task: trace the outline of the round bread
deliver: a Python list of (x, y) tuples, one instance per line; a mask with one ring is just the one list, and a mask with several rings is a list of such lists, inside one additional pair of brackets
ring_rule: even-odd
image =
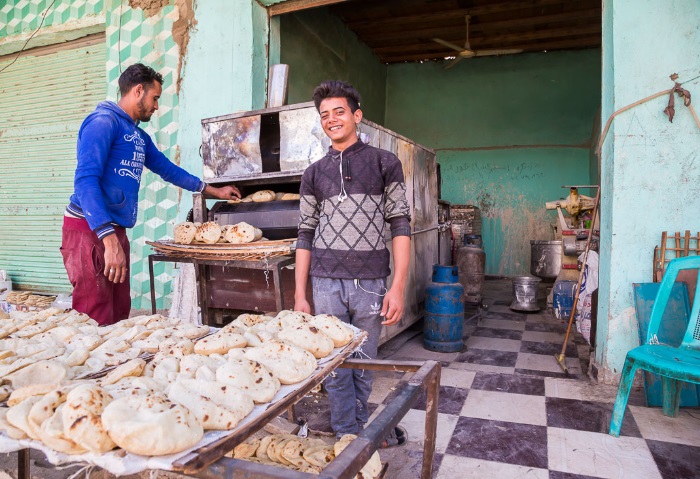
[[(240, 315), (230, 323), (231, 327), (249, 328), (261, 323), (265, 323), (271, 320), (272, 317), (265, 315), (251, 314), (245, 313)], [(226, 330), (226, 327), (222, 328)]]
[[(369, 460), (363, 467), (358, 474), (358, 477), (367, 478), (374, 478), (381, 472), (382, 466), (380, 457), (378, 452), (377, 451), (371, 456)], [(351, 434), (346, 434), (340, 438), (340, 440), (334, 444), (334, 453), (336, 457), (358, 436)]]
[(237, 348), (242, 348), (246, 346), (247, 342), (241, 334), (229, 331), (219, 331), (219, 332), (201, 339), (196, 342), (194, 346), (194, 352), (198, 354), (208, 355), (211, 354), (226, 354), (230, 349)]
[(195, 378), (198, 370), (203, 367), (207, 367), (212, 370), (215, 370), (222, 365), (225, 364), (225, 360), (218, 359), (212, 355), (210, 356), (198, 354), (195, 353), (185, 356), (180, 360), (179, 371), (183, 377)]
[(123, 397), (112, 402), (106, 407), (102, 415), (102, 422), (110, 437), (117, 445), (128, 452), (150, 456), (155, 456), (178, 453), (195, 445), (203, 438), (203, 428), (196, 420), (193, 414), (185, 407), (172, 402), (163, 396), (158, 394)]
[(260, 439), (254, 438), (240, 444), (234, 448), (233, 453), (233, 457), (237, 459), (244, 459), (249, 458), (254, 456), (260, 444)]
[(325, 468), (335, 457), (333, 446), (325, 445), (308, 446), (303, 452), (303, 458), (311, 464), (318, 467)]
[(76, 387), (69, 392), (62, 409), (62, 415), (63, 435), (81, 447), (95, 453), (103, 453), (113, 449), (115, 445), (102, 426), (101, 415), (105, 407), (112, 399), (108, 392), (95, 384), (87, 383)]
[(245, 222), (240, 222), (240, 223), (230, 226), (226, 232), (225, 239), (228, 243), (235, 244), (244, 244), (253, 242), (262, 239), (262, 231)]
[(326, 314), (320, 314), (313, 317), (309, 320), (310, 324), (314, 326), (329, 337), (334, 342), (334, 347), (341, 347), (351, 342), (354, 336), (353, 330), (344, 324), (341, 320), (334, 316)]
[(63, 402), (56, 407), (55, 411), (48, 419), (44, 420), (41, 426), (37, 431), (42, 443), (54, 450), (68, 454), (81, 454), (87, 450), (64, 436), (63, 432), (62, 411), (67, 403)]
[(256, 192), (249, 196), (253, 202), (267, 202), (275, 200), (275, 192), (271, 190), (261, 190)]
[(70, 379), (69, 371), (65, 365), (58, 361), (45, 360), (36, 362), (25, 367), (5, 377), (11, 384), (14, 389), (17, 389), (34, 384), (57, 384), (67, 379)]
[(2, 407), (0, 410), (0, 431), (4, 432), (8, 436), (13, 439), (23, 439), (27, 437), (26, 433), (20, 429), (16, 428), (7, 421), (7, 415), (9, 408)]
[(283, 196), (287, 193), (282, 192), (279, 192), (275, 193), (275, 201), (277, 201), (282, 200)]
[(194, 240), (197, 229), (193, 223), (189, 222), (178, 223), (174, 228), (174, 242), (181, 244), (191, 244)]
[(257, 403), (266, 403), (272, 400), (280, 388), (280, 382), (268, 368), (258, 362), (252, 361), (245, 359), (238, 360), (233, 359), (220, 366), (216, 370), (216, 381), (239, 389), (245, 392)]
[(217, 243), (220, 237), (221, 233), (221, 229), (216, 222), (211, 221), (202, 224), (196, 231), (194, 240), (202, 242), (209, 244)]
[(283, 384), (294, 384), (303, 380), (310, 376), (317, 367), (317, 362), (311, 353), (295, 346), (275, 341), (269, 341), (260, 346), (245, 350), (246, 358), (259, 362), (266, 366), (279, 380)]
[(282, 329), (277, 336), (279, 340), (292, 344), (309, 352), (317, 359), (328, 356), (334, 350), (334, 344), (331, 339), (317, 328), (307, 323), (304, 323), (299, 325)]
[(146, 365), (146, 361), (140, 358), (136, 358), (129, 361), (118, 366), (107, 374), (101, 381), (102, 385), (108, 385), (113, 384), (125, 377), (132, 376), (140, 376), (142, 373)]
[(173, 384), (168, 394), (170, 400), (185, 407), (191, 411), (205, 430), (228, 430), (233, 428), (252, 411), (254, 404), (253, 400), (247, 394), (234, 388), (215, 381), (204, 381), (193, 379), (183, 379)]
[(285, 201), (300, 200), (300, 194), (290, 193), (285, 193), (281, 198), (281, 200)]

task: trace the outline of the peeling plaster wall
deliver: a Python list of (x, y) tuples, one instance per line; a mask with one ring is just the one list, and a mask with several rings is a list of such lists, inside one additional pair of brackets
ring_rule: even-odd
[(347, 80), (356, 87), (362, 96), (362, 109), (366, 118), (380, 124), (384, 124), (386, 96), (386, 88), (387, 69), (366, 45), (362, 43), (353, 32), (349, 30), (339, 18), (329, 13), (327, 9), (319, 8), (279, 16), (280, 25), (281, 63), (290, 64), (288, 99), (290, 104), (310, 101), (315, 87), (324, 80)]
[[(697, 212), (700, 208), (700, 131), (681, 101), (676, 100), (676, 115), (672, 124), (663, 113), (669, 97), (661, 97), (617, 116), (605, 144), (602, 167), (603, 196), (602, 200), (601, 285), (596, 357), (599, 368), (599, 379), (606, 382), (617, 382), (627, 352), (638, 344), (637, 322), (634, 314), (632, 282), (650, 282), (652, 277), (651, 262), (654, 246), (659, 244), (662, 231), (700, 231), (700, 221)], [(652, 94), (673, 87), (669, 75), (675, 72), (696, 100), (700, 95), (700, 54), (700, 9), (683, 0), (606, 0), (604, 4), (603, 39), (603, 65), (604, 79), (602, 123), (616, 110)]]
[(600, 50), (586, 50), (516, 55), (465, 60), (449, 71), (436, 63), (388, 65), (386, 126), (437, 151), (442, 175), (442, 198), (451, 202), (476, 204), (481, 208), (483, 221), (482, 232), (486, 254), (486, 274), (520, 275), (529, 273), (530, 239), (552, 239), (550, 223), (555, 220), (555, 213), (544, 209), (544, 202), (558, 199), (568, 193), (560, 187), (565, 184), (587, 184), (590, 180), (589, 162), (591, 132), (600, 101)]

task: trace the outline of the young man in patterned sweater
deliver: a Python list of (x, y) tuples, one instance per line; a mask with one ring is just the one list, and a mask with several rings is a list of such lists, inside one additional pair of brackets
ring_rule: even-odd
[[(404, 294), (410, 255), (410, 208), (406, 200), (404, 176), (401, 163), (393, 153), (364, 144), (357, 136), (357, 127), (362, 118), (359, 93), (349, 84), (341, 81), (325, 81), (315, 89), (313, 97), (324, 131), (331, 140), (331, 147), (326, 155), (305, 170), (300, 187), (301, 201), (296, 260), (295, 310), (310, 313), (310, 306), (306, 296), (307, 280), (311, 275), (315, 313), (331, 314), (369, 333), (368, 340), (361, 351), (371, 358), (376, 358), (381, 325), (393, 325), (401, 319), (404, 311)], [(368, 400), (372, 387), (372, 373), (367, 370), (340, 369), (327, 380), (333, 429), (338, 437), (347, 434), (358, 434), (368, 420)], [(389, 262), (390, 254), (386, 247), (385, 230), (387, 222), (391, 233), (394, 262), (394, 276), (390, 290), (386, 290), (386, 280), (390, 273)], [(393, 445), (405, 442), (405, 431), (398, 430), (387, 441)]]

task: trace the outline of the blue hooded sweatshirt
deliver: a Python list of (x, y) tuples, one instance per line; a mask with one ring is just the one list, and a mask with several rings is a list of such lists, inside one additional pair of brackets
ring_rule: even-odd
[(67, 210), (71, 215), (86, 219), (90, 227), (100, 239), (114, 232), (113, 225), (132, 228), (137, 220), (139, 186), (144, 166), (158, 175), (164, 180), (189, 191), (203, 191), (207, 184), (170, 161), (155, 145), (147, 133), (115, 102), (106, 101), (98, 104), (97, 108), (84, 120), (78, 133), (77, 150), (77, 166), (74, 182), (74, 192)]

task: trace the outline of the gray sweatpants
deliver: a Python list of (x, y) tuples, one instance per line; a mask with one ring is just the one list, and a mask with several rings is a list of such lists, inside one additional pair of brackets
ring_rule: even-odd
[[(359, 280), (312, 277), (313, 295), (316, 314), (330, 314), (358, 328), (368, 332), (368, 338), (362, 347), (361, 353), (355, 353), (353, 357), (376, 358), (382, 319), (380, 315), (384, 295), (386, 291), (386, 279), (365, 279)], [(371, 392), (373, 375), (370, 370), (338, 369), (325, 381), (329, 396), (332, 427), (337, 436), (345, 434), (358, 434), (369, 419), (368, 399)]]

